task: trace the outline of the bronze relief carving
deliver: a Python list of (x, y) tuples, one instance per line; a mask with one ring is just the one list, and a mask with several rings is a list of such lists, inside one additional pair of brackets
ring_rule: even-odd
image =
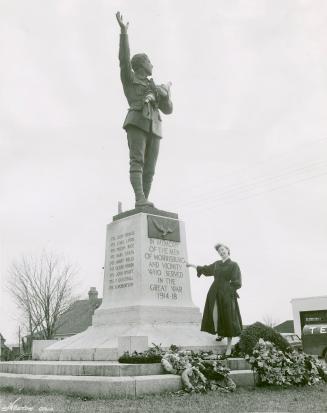
[(178, 242), (180, 242), (180, 236), (179, 221), (163, 217), (149, 215), (147, 216), (148, 226), (148, 237)]

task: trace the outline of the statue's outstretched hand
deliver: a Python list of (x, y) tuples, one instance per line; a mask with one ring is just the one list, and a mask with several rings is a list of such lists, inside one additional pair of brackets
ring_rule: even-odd
[(119, 11), (116, 13), (116, 17), (122, 33), (127, 33), (128, 27), (129, 27), (129, 23), (124, 24), (123, 20), (123, 16), (122, 15)]

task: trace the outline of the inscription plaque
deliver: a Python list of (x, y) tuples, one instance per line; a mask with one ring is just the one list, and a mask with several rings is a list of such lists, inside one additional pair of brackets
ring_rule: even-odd
[(179, 242), (150, 238), (148, 246), (144, 253), (145, 267), (147, 275), (147, 287), (156, 301), (174, 302), (176, 304), (184, 299), (185, 291), (185, 258)]

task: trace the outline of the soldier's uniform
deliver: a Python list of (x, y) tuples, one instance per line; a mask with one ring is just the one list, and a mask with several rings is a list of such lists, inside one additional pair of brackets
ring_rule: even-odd
[[(128, 112), (125, 120), (123, 126), (127, 133), (130, 156), (130, 179), (135, 193), (136, 201), (144, 196), (146, 200), (149, 194), (154, 173), (160, 145), (160, 140), (162, 137), (161, 120), (159, 109), (166, 114), (172, 113), (173, 108), (169, 93), (161, 93), (161, 89), (165, 86), (156, 86), (152, 80), (145, 77), (141, 77), (133, 71), (130, 60), (130, 53), (128, 39), (128, 35), (121, 33), (120, 38), (119, 58), (120, 64), (120, 73), (125, 95), (129, 104)], [(150, 95), (153, 101), (146, 102)]]

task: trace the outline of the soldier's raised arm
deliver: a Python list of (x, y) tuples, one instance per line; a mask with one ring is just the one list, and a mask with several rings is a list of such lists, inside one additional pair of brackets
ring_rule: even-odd
[(128, 37), (127, 30), (128, 32), (129, 23), (124, 24), (122, 14), (118, 11), (116, 14), (116, 18), (121, 30), (120, 37), (119, 55), (120, 69), (121, 79), (123, 83), (129, 82), (132, 77), (132, 69), (130, 61), (130, 53)]

